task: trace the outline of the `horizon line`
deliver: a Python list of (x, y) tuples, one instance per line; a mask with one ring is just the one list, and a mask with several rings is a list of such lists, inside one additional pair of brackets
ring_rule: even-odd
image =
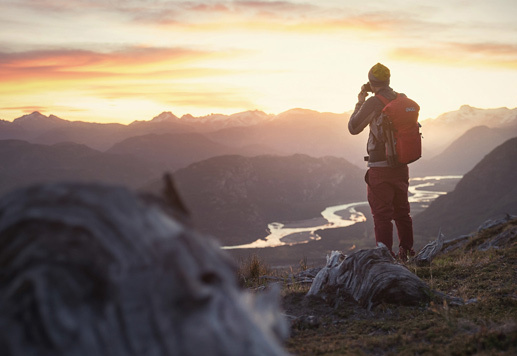
[[(179, 116), (175, 114), (170, 110), (165, 110), (149, 119), (138, 120), (134, 120), (127, 124), (115, 121), (107, 122), (90, 121), (80, 120), (73, 120), (65, 119), (62, 117), (48, 112), (51, 110), (43, 109), (37, 109), (30, 112), (27, 109), (27, 113), (9, 120), (0, 118), (0, 121), (14, 122), (14, 121), (23, 117), (35, 114), (39, 114), (48, 118), (52, 116), (65, 121), (74, 122), (96, 123), (103, 124), (118, 124), (127, 125), (133, 122), (148, 122), (166, 113), (169, 113), (180, 120), (187, 116), (194, 118), (208, 118), (212, 116), (224, 116), (229, 117), (235, 115), (251, 112), (261, 112), (268, 116), (279, 116), (288, 112), (298, 110), (310, 112), (314, 112), (320, 114), (324, 114), (341, 115), (352, 114), (354, 110), (350, 110), (342, 112), (320, 111), (312, 109), (299, 107), (295, 107), (278, 113), (268, 113), (263, 110), (257, 109), (250, 109), (236, 112), (231, 114), (215, 113), (213, 112), (207, 115), (195, 116), (189, 113)], [(433, 120), (445, 114), (461, 110), (463, 108), (470, 108), (480, 110), (493, 110), (506, 109), (511, 111), (517, 109), (517, 107), (511, 108), (505, 106), (490, 108), (484, 108), (472, 106), (468, 104), (462, 104), (457, 110), (449, 111), (440, 114), (434, 118), (429, 117), (424, 119), (420, 118), (419, 121), (429, 120)], [(11, 110), (15, 108), (0, 108), (0, 110)]]

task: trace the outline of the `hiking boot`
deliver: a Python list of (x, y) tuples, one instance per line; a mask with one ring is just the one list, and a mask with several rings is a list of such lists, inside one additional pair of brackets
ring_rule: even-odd
[(402, 262), (405, 263), (407, 262), (409, 258), (415, 256), (415, 251), (412, 249), (407, 249), (401, 246), (399, 249), (398, 259)]

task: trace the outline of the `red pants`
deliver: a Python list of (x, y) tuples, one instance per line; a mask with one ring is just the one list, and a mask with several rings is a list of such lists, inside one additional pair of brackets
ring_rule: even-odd
[(393, 241), (393, 229), (392, 220), (394, 220), (396, 225), (399, 239), (399, 246), (409, 250), (413, 247), (413, 236), (412, 219), (410, 215), (410, 206), (408, 200), (409, 174), (407, 165), (399, 167), (371, 167), (367, 172), (365, 178), (368, 188), (368, 200), (374, 220), (374, 224), (376, 243), (382, 242), (391, 252)]

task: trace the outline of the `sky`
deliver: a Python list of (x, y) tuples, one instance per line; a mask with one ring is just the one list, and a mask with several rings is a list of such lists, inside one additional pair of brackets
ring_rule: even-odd
[(0, 0), (0, 119), (9, 121), (35, 111), (69, 120), (130, 123), (135, 120), (149, 120), (166, 110), (178, 115), (204, 116), (213, 113), (231, 114), (248, 110), (261, 110), (270, 114), (277, 114), (293, 108), (304, 108), (322, 112), (345, 113), (354, 109), (360, 87), (367, 81), (368, 70), (378, 61), (390, 68), (392, 88), (409, 96), (421, 105), (421, 119), (433, 118), (466, 105), (482, 108), (517, 107), (517, 0), (383, 1), (312, 0), (266, 1), (73, 0)]

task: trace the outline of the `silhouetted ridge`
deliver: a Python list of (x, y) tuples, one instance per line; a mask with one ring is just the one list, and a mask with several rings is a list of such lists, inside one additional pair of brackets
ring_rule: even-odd
[(414, 218), (415, 230), (418, 234), (436, 237), (439, 229), (449, 237), (472, 232), (477, 228), (480, 222), (492, 218), (506, 214), (517, 214), (517, 171), (515, 162), (517, 162), (517, 136), (500, 145), (487, 155), (469, 172), (463, 178), (457, 185), (454, 191), (438, 198), (423, 212)]
[(517, 125), (513, 125), (505, 128), (492, 128), (485, 126), (477, 126), (470, 129), (461, 136), (448, 147), (439, 155), (430, 159), (423, 159), (412, 164), (411, 171), (415, 176), (436, 175), (461, 175), (466, 173), (472, 169), (484, 156), (502, 143), (513, 137), (517, 136)]

